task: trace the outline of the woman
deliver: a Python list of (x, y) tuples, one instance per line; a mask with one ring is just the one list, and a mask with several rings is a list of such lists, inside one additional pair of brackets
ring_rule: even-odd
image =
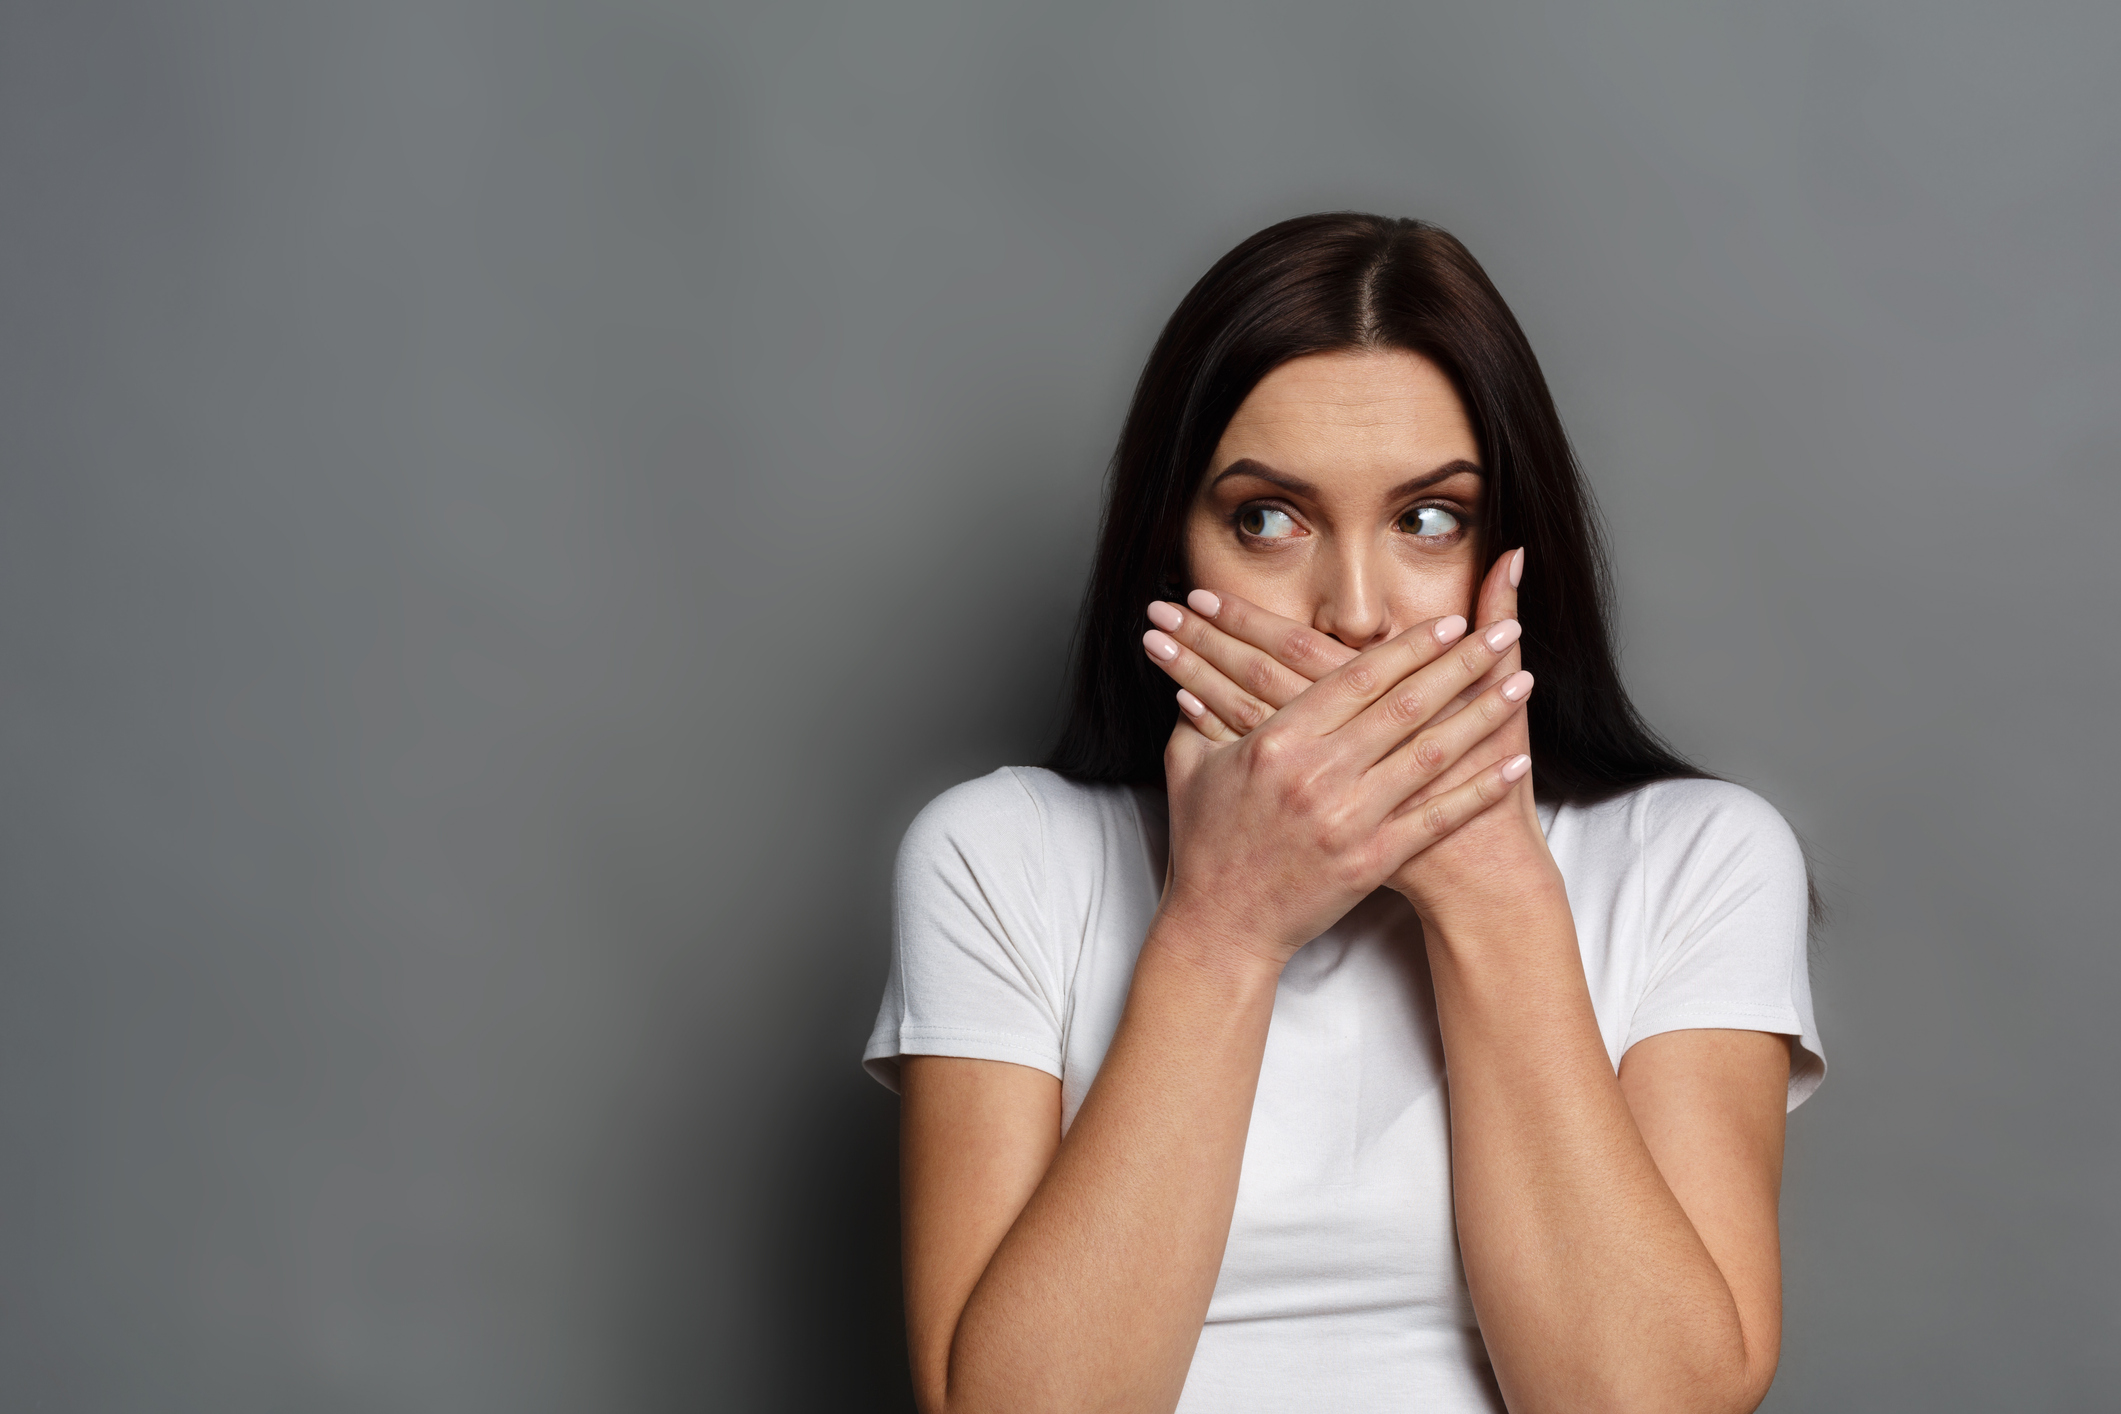
[(1772, 807), (1674, 757), (1633, 714), (1612, 661), (1594, 521), (1535, 357), (1479, 264), (1448, 234), (1417, 222), (1338, 213), (1283, 222), (1235, 248), (1185, 297), (1150, 356), (1122, 434), (1062, 742), (1045, 770), (1006, 769), (945, 793), (909, 829), (898, 863), (895, 963), (866, 1064), (902, 1092), (906, 1286), (913, 1378), (929, 1414), (984, 1411), (1751, 1410), (1777, 1363), (1780, 1307), (1776, 1210), (1785, 1115), (1823, 1074), (1805, 970), (1807, 882), (1799, 846)]

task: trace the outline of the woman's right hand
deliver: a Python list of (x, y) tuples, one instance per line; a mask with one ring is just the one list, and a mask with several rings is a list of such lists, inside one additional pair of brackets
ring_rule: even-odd
[[(1481, 635), (1466, 637), (1466, 620), (1456, 615), (1417, 626), (1334, 667), (1238, 740), (1212, 741), (1187, 718), (1177, 725), (1164, 754), (1171, 815), (1171, 871), (1161, 914), (1189, 921), (1279, 967), (1418, 854), (1503, 798), (1531, 767), (1528, 756), (1512, 755), (1452, 787), (1416, 800), (1467, 752), (1520, 712), (1533, 684), (1530, 673), (1512, 672), (1461, 704), (1461, 695), (1502, 663), (1516, 636), (1493, 624)], [(1153, 630), (1144, 645), (1161, 664), (1174, 642)]]

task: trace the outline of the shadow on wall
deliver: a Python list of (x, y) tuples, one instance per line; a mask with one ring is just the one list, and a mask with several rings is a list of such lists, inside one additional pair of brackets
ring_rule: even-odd
[[(833, 824), (805, 817), (803, 850), (824, 849), (843, 861), (845, 872), (788, 941), (786, 956), (809, 960), (803, 981), (788, 991), (789, 1068), (771, 1111), (784, 1117), (761, 1141), (759, 1219), (749, 1252), (765, 1302), (765, 1349), (747, 1352), (767, 1391), (760, 1407), (809, 1413), (914, 1410), (906, 1358), (899, 1245), (898, 1100), (858, 1065), (884, 982), (890, 941), (891, 865), (900, 837), (922, 805), (944, 790), (1003, 765), (1041, 760), (1059, 729), (1063, 675), (1089, 559), (1095, 479), (1064, 469), (1045, 479), (1084, 491), (1083, 503), (1066, 509), (1078, 532), (1027, 545), (1009, 527), (1059, 518), (1061, 511), (1008, 495), (973, 518), (984, 529), (967, 551), (925, 571), (935, 576), (896, 595), (922, 615), (948, 616), (971, 640), (994, 646), (974, 663), (942, 640), (915, 650), (885, 642), (853, 675), (909, 683), (907, 691), (883, 693), (865, 730), (826, 742), (814, 761)], [(959, 480), (970, 486), (1003, 454), (981, 452)], [(982, 591), (963, 603), (967, 584)]]
[(771, 1346), (764, 1359), (773, 1408), (819, 1414), (865, 1411), (912, 1414), (915, 1408), (908, 1375), (900, 1272), (897, 1099), (856, 1067), (851, 1074), (816, 1083), (793, 1112), (803, 1117), (780, 1147), (781, 1171), (760, 1252), (773, 1284), (768, 1325)]

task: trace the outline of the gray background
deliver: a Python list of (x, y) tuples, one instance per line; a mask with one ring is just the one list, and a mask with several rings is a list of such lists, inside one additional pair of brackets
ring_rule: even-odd
[(1773, 1410), (2084, 1410), (2110, 1398), (2121, 1364), (2111, 807), (2121, 445), (2121, 10), (2109, 4), (964, 4), (182, 4), (0, 8), (0, 1407), (27, 1410), (661, 1411), (899, 1407), (891, 1100), (856, 1067), (885, 967), (885, 872), (900, 828), (942, 786), (1042, 751), (1108, 453), (1131, 381), (1163, 316), (1214, 255), (1268, 220), (1339, 205), (1429, 216), (1467, 239), (1527, 324), (1611, 520), (1630, 676), (1648, 713), (1691, 753), (1774, 799), (1813, 847), (1834, 916), (1815, 968), (1832, 1078), (1793, 1122), (1786, 1198), (1789, 1325)]

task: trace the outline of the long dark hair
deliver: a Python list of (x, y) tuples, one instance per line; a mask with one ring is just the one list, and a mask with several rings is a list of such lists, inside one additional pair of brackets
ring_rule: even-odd
[(1162, 751), (1175, 721), (1174, 689), (1140, 649), (1143, 615), (1152, 598), (1181, 598), (1185, 515), (1215, 448), (1241, 402), (1270, 371), (1302, 355), (1369, 348), (1405, 349), (1429, 359), (1453, 381), (1477, 437), (1484, 479), (1483, 555), (1522, 545), (1527, 551), (1519, 608), (1524, 663), (1539, 679), (1527, 722), (1541, 796), (1585, 804), (1655, 780), (1704, 775), (1661, 741), (1639, 716), (1621, 684), (1608, 627), (1610, 580), (1599, 522), (1535, 356), (1514, 317), (1478, 262), (1456, 238), (1431, 224), (1357, 213), (1330, 213), (1287, 220), (1254, 235), (1223, 257), (1186, 295), (1159, 337), (1139, 380), (1114, 458), (1096, 565), (1079, 622), (1068, 716), (1047, 767), (1081, 781), (1163, 785)]

